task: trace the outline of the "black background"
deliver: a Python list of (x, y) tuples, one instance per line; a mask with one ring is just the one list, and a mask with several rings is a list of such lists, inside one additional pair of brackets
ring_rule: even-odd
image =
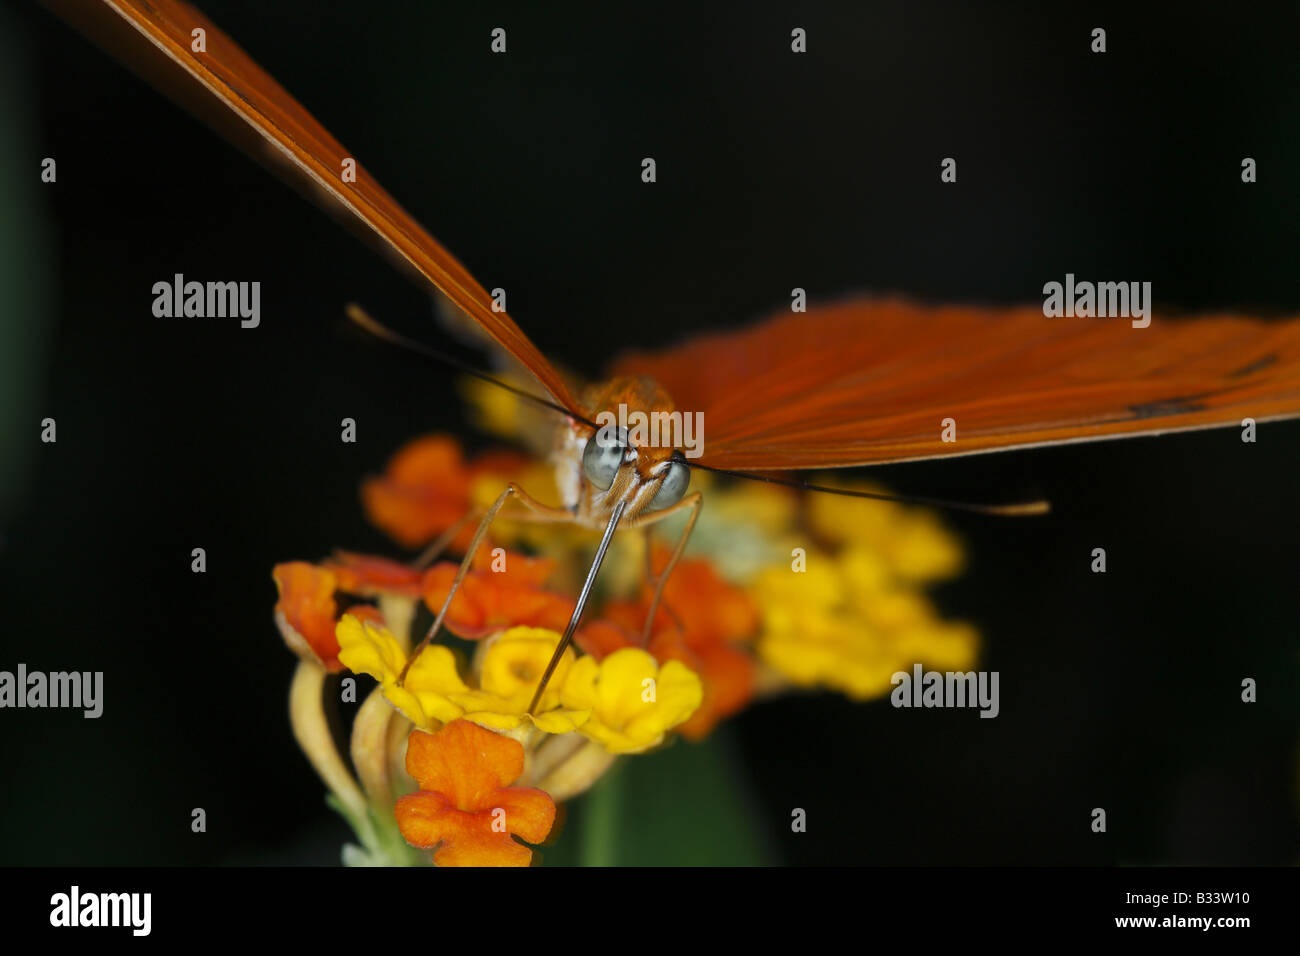
[[(668, 344), (698, 329), (734, 326), (786, 305), (794, 285), (823, 301), (859, 291), (898, 291), (931, 301), (1021, 304), (1062, 276), (1152, 281), (1160, 314), (1227, 309), (1274, 315), (1300, 313), (1295, 264), (1300, 245), (1300, 65), (1293, 52), (1300, 14), (1189, 4), (1158, 8), (914, 4), (626, 5), (594, 12), (521, 4), (211, 2), (202, 8), (306, 105), (488, 287), (507, 287), (510, 311), (548, 356), (593, 376), (622, 348)], [(434, 428), (469, 433), (451, 376), (357, 336), (343, 325), (341, 305), (355, 299), (401, 330), (439, 341), (427, 297), (346, 232), (39, 8), (0, 6), (9, 210), (4, 335), (11, 381), (31, 380), (9, 403), (23, 430), (6, 444), (0, 668), (105, 670), (105, 716), (95, 722), (66, 711), (3, 711), (2, 863), (333, 862), (345, 834), (289, 736), (284, 697), (293, 664), (270, 623), (273, 562), (386, 545), (362, 519), (355, 488), (405, 439)], [(1297, 860), (1296, 452), (1300, 423), (1263, 425), (1253, 446), (1232, 429), (876, 469), (897, 490), (979, 500), (1045, 493), (1056, 513), (1033, 522), (950, 517), (968, 543), (971, 571), (938, 594), (946, 614), (977, 622), (986, 640), (985, 668), (1001, 671), (1002, 716), (896, 710), (817, 694), (762, 704), (733, 721), (737, 761), (770, 824), (777, 859), (795, 863), (1285, 863)], [(152, 286), (174, 275), (262, 282), (262, 324), (152, 317)], [(209, 834), (189, 834), (190, 807), (207, 808)], [(809, 810), (809, 833), (787, 832), (792, 806)], [(39, 419), (57, 418), (58, 444), (39, 444)], [(508, 29), (508, 55), (488, 52), (492, 27)], [(958, 158), (958, 184), (939, 183), (943, 156)], [(809, 53), (790, 53), (791, 27), (808, 29)], [(1089, 573), (1091, 548), (1107, 548), (1109, 573)], [(1108, 53), (1088, 52), (1092, 27), (1108, 29)], [(358, 444), (338, 442), (343, 416), (359, 422)], [(1259, 183), (1240, 182), (1241, 157), (1258, 159)], [(1240, 703), (1240, 681), (1258, 679), (1260, 703)], [(190, 573), (190, 549), (207, 548), (208, 574)], [(1090, 833), (1089, 812), (1106, 807), (1110, 832)], [(641, 157), (657, 158), (658, 183), (640, 182)], [(43, 156), (58, 160), (57, 184), (39, 182)]]

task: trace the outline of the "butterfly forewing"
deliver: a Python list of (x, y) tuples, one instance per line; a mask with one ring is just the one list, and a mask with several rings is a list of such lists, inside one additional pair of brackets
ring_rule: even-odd
[(455, 258), (406, 213), (322, 126), (226, 35), (190, 5), (168, 0), (47, 0), (47, 5), (141, 75), (363, 235), (406, 270), (426, 279), (473, 319), (502, 348), (525, 366), (558, 402), (575, 413), (581, 410), (560, 376), (506, 313), (494, 311), (491, 297)]

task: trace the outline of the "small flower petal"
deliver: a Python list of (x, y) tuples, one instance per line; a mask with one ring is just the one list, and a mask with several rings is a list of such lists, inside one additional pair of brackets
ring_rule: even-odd
[[(554, 561), (507, 553), (504, 570), (494, 571), (482, 561), (467, 574), (451, 603), (444, 624), (458, 636), (471, 640), (477, 640), (502, 629), (522, 625), (563, 631), (575, 606), (572, 599), (543, 588), (542, 584), (554, 571)], [(424, 579), (424, 597), (426, 604), (435, 615), (439, 612), (446, 600), (458, 570), (458, 563), (442, 562), (429, 569)]]
[(528, 866), (532, 852), (511, 838), (511, 833), (534, 844), (544, 841), (554, 823), (556, 808), (550, 797), (540, 789), (509, 787), (524, 771), (524, 749), (519, 743), (465, 720), (456, 720), (433, 735), (414, 730), (409, 739), (406, 766), (421, 790), (398, 800), (395, 811), (402, 836), (415, 847), (435, 848), (434, 862), (440, 866)]
[(324, 567), (335, 575), (338, 589), (347, 593), (370, 597), (386, 594), (396, 594), (409, 597), (420, 597), (423, 571), (414, 569), (406, 564), (383, 557), (358, 554), (344, 551), (337, 551), (330, 560), (324, 561)]
[(610, 753), (634, 753), (649, 749), (662, 741), (666, 732), (687, 720), (700, 705), (703, 694), (700, 678), (679, 661), (670, 661), (662, 666), (648, 652), (635, 648), (625, 648), (614, 652), (599, 662), (591, 657), (578, 658), (560, 694), (566, 708), (591, 711), (590, 718), (578, 729), (581, 733), (601, 743)]
[(338, 671), (342, 667), (338, 659), (339, 646), (335, 637), (335, 621), (337, 607), (334, 595), (337, 588), (337, 579), (333, 573), (306, 562), (289, 562), (274, 565), (273, 576), (279, 592), (279, 599), (275, 607), (276, 621), (286, 642), (301, 658), (319, 660), (329, 671)]
[(384, 627), (349, 614), (340, 619), (336, 634), (341, 648), (339, 660), (355, 673), (366, 673), (379, 681), (385, 697), (410, 720), (421, 728), (430, 728), (437, 722), (448, 722), (460, 717), (464, 710), (452, 701), (453, 695), (469, 693), (469, 689), (459, 676), (454, 655), (449, 648), (439, 645), (427, 646), (410, 668), (402, 685), (396, 683), (407, 663), (407, 656), (398, 639)]

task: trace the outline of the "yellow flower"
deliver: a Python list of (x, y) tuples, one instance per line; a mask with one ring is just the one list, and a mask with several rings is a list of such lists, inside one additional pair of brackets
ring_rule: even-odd
[[(829, 495), (812, 495), (807, 500), (809, 529), (834, 551), (808, 548), (804, 572), (796, 572), (786, 564), (767, 567), (758, 577), (752, 591), (763, 610), (763, 630), (757, 645), (761, 660), (788, 680), (802, 687), (827, 686), (862, 701), (889, 693), (892, 675), (918, 662), (951, 670), (973, 666), (979, 637), (971, 626), (942, 621), (918, 585), (957, 573), (963, 560), (960, 546), (930, 512), (888, 502)], [(845, 483), (832, 478), (821, 483), (864, 491), (884, 491), (874, 485)]]
[(884, 695), (890, 688), (890, 678), (903, 664), (878, 633), (865, 630), (866, 622), (822, 609), (813, 609), (793, 626), (772, 629), (764, 634), (759, 646), (761, 658), (799, 687), (827, 686), (841, 691), (854, 699), (865, 700)]
[(961, 548), (954, 536), (944, 529), (935, 515), (926, 511), (913, 511), (898, 520), (894, 536), (884, 545), (896, 572), (902, 578), (920, 582), (950, 578), (962, 570), (963, 558)]
[(759, 578), (753, 593), (763, 611), (763, 627), (757, 646), (761, 660), (794, 684), (804, 687), (828, 686), (861, 701), (888, 694), (893, 673), (910, 670), (917, 661), (942, 669), (963, 670), (973, 665), (978, 647), (978, 634), (968, 625), (943, 621), (923, 594), (913, 585), (894, 578), (889, 560), (867, 547), (851, 546), (836, 556), (810, 549), (805, 573), (782, 567), (768, 568)]
[[(704, 491), (707, 504), (700, 514), (688, 544), (687, 555), (707, 558), (731, 583), (748, 584), (767, 565), (789, 562), (792, 548), (806, 545), (806, 537), (798, 537), (795, 530), (800, 501), (790, 489), (753, 482), (743, 482), (714, 489), (715, 484), (707, 473), (692, 474), (692, 489)], [(684, 514), (680, 520), (669, 519), (654, 526), (657, 538), (673, 546), (680, 536), (685, 520)]]
[(574, 664), (575, 656), (572, 649), (566, 649), (539, 702), (538, 714), (530, 716), (526, 712), (546, 667), (560, 640), (560, 634), (550, 630), (520, 626), (505, 631), (486, 642), (479, 679), (480, 690), (452, 695), (452, 700), (465, 709), (465, 718), (497, 730), (512, 730), (527, 720), (545, 732), (555, 734), (568, 733), (581, 727), (589, 716), (584, 708), (561, 708), (560, 689)]
[(462, 717), (495, 730), (512, 730), (527, 722), (548, 733), (568, 733), (583, 725), (588, 715), (580, 709), (561, 709), (556, 681), (565, 678), (574, 659), (571, 650), (563, 656), (536, 715), (526, 714), (533, 692), (561, 636), (552, 631), (525, 627), (512, 628), (486, 642), (478, 689), (468, 686), (458, 674), (454, 654), (445, 645), (428, 645), (409, 669), (402, 687), (396, 683), (408, 659), (398, 640), (384, 627), (345, 614), (337, 629), (342, 664), (355, 672), (368, 674), (379, 680), (384, 696), (416, 725), (427, 730)]
[(809, 548), (807, 552), (803, 571), (794, 572), (788, 562), (765, 568), (758, 578), (752, 592), (769, 614), (779, 614), (785, 611), (796, 614), (804, 607), (820, 608), (833, 607), (845, 603), (852, 582), (846, 580), (841, 563), (833, 556), (823, 551)]
[[(899, 504), (886, 501), (814, 493), (808, 496), (806, 501), (808, 525), (815, 533), (829, 541), (839, 544), (855, 542), (873, 544), (888, 538), (903, 509)], [(814, 482), (824, 486), (876, 493), (887, 493), (887, 489), (871, 483), (845, 481), (833, 475), (812, 477)]]
[[(808, 498), (808, 519), (811, 530), (824, 539), (839, 545), (871, 549), (879, 553), (892, 575), (906, 580), (919, 582), (951, 577), (962, 569), (962, 552), (956, 538), (944, 528), (932, 512), (922, 509), (907, 508), (895, 503), (866, 499), (814, 494)], [(885, 492), (883, 488), (872, 484), (848, 483), (832, 478), (819, 483), (860, 491)]]
[[(467, 376), (458, 381), (458, 390), (469, 405), (475, 426), (497, 437), (513, 440), (519, 439), (535, 421), (533, 407), (516, 394), (477, 378)], [(529, 387), (530, 382), (520, 376), (505, 372), (496, 376), (512, 385), (525, 388)]]
[(598, 662), (590, 655), (579, 658), (570, 671), (560, 694), (566, 707), (590, 711), (590, 717), (579, 732), (601, 744), (610, 754), (640, 753), (660, 743), (667, 731), (689, 719), (700, 705), (703, 694), (700, 677), (677, 660), (661, 665), (649, 653), (638, 648), (625, 648), (611, 653)]
[(370, 621), (362, 621), (352, 615), (345, 615), (338, 623), (336, 634), (340, 647), (339, 660), (354, 673), (366, 673), (378, 680), (384, 695), (401, 713), (422, 729), (436, 729), (436, 724), (449, 722), (463, 715), (463, 710), (449, 699), (448, 694), (468, 693), (469, 689), (459, 677), (454, 656), (449, 648), (437, 645), (427, 647), (410, 669), (401, 687), (396, 683), (409, 658), (399, 641), (387, 628)]
[(901, 654), (912, 662), (923, 662), (937, 670), (965, 671), (974, 666), (979, 646), (979, 636), (975, 628), (967, 623), (945, 621), (935, 618), (931, 618), (922, 625), (909, 630), (899, 640)]

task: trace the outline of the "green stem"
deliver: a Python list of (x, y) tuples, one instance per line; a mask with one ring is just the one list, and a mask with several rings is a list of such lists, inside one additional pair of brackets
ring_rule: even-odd
[(614, 766), (589, 792), (584, 802), (582, 820), (581, 865), (605, 867), (616, 865), (618, 855), (618, 843), (625, 777), (624, 767), (621, 763)]

